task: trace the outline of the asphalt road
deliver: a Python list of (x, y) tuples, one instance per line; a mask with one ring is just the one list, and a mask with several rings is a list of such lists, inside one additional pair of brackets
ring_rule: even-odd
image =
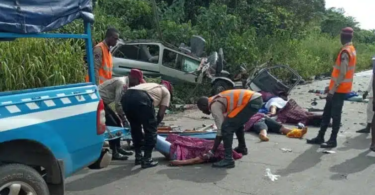
[[(158, 152), (154, 152), (154, 157), (161, 162), (158, 167), (143, 170), (139, 167), (133, 167), (133, 157), (129, 161), (119, 162), (113, 162), (111, 166), (102, 170), (84, 170), (69, 178), (66, 187), (68, 195), (173, 195), (214, 194), (289, 195), (320, 195), (324, 194), (341, 195), (372, 194), (375, 190), (375, 177), (374, 173), (375, 153), (369, 152), (370, 136), (354, 133), (364, 125), (366, 116), (366, 104), (345, 102), (342, 125), (339, 136), (339, 145), (334, 154), (325, 154), (316, 146), (307, 145), (305, 140), (291, 139), (284, 136), (271, 134), (269, 143), (260, 143), (257, 137), (251, 134), (246, 135), (247, 144), (249, 149), (249, 155), (237, 161), (235, 169), (214, 169), (209, 164), (183, 167), (169, 167), (168, 164)], [(195, 110), (167, 117), (167, 123), (181, 125), (186, 128), (196, 127), (205, 124), (213, 124), (212, 120), (202, 119), (202, 114)], [(322, 89), (328, 81), (320, 81), (309, 85), (299, 86), (293, 92), (291, 97), (304, 107), (308, 107), (314, 95), (306, 93), (310, 89)], [(364, 75), (355, 78), (355, 90), (365, 90), (369, 77)], [(270, 168), (272, 173), (280, 175), (279, 180), (271, 182), (265, 175), (265, 168)], [(310, 128), (305, 138), (313, 138), (317, 133), (317, 128)], [(320, 100), (317, 107), (322, 109), (325, 100)], [(281, 148), (291, 149), (293, 152), (283, 152)], [(325, 136), (329, 138), (329, 133)]]

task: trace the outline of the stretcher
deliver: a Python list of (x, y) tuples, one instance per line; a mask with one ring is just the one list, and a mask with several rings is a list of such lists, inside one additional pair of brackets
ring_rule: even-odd
[[(190, 130), (179, 132), (174, 132), (170, 130), (164, 130), (158, 130), (158, 135), (162, 137), (166, 137), (170, 134), (172, 133), (177, 134), (181, 136), (188, 136), (196, 138), (206, 139), (211, 140), (215, 139), (216, 135), (216, 131), (194, 131)], [(104, 135), (104, 139), (107, 141), (119, 138), (123, 139), (122, 140), (130, 142), (132, 140), (130, 132), (130, 128), (126, 127), (119, 127), (107, 126), (107, 130)]]

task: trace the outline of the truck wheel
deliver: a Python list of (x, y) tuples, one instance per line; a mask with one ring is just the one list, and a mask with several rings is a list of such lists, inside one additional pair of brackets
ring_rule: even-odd
[(213, 86), (211, 93), (211, 95), (216, 95), (226, 90), (234, 88), (228, 84), (228, 82), (220, 80), (218, 81), (216, 81)]
[(9, 164), (0, 167), (0, 194), (8, 194), (21, 195), (25, 194), (40, 195), (50, 195), (46, 182), (38, 172), (32, 168), (28, 166), (20, 164)]

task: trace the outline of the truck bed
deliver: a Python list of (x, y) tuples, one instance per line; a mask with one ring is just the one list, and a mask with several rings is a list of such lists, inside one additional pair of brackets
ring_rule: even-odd
[(0, 95), (0, 142), (4, 142), (18, 140), (26, 140), (39, 143), (49, 149), (56, 159), (65, 161), (65, 177), (97, 160), (103, 145), (104, 136), (96, 133), (97, 125), (96, 121), (98, 104), (100, 100), (96, 85), (86, 84), (77, 84), (57, 87), (53, 87), (2, 93)]

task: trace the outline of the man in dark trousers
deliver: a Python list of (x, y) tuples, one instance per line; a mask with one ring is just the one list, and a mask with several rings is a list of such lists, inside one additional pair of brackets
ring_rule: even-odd
[[(340, 129), (341, 117), (343, 107), (345, 98), (347, 93), (351, 92), (352, 86), (356, 63), (356, 51), (352, 43), (353, 33), (353, 28), (347, 27), (342, 29), (341, 36), (341, 42), (343, 46), (337, 57), (336, 64), (334, 65), (329, 86), (329, 90), (323, 114), (320, 131), (316, 137), (307, 141), (308, 144), (316, 144), (321, 145), (321, 148), (333, 148), (337, 147), (337, 135)], [(324, 139), (325, 133), (329, 125), (331, 119), (332, 117), (332, 132), (330, 138), (326, 143)]]
[[(125, 126), (127, 121), (121, 104), (121, 99), (124, 93), (128, 88), (145, 82), (143, 78), (143, 74), (140, 70), (136, 69), (132, 69), (128, 77), (124, 76), (125, 77), (116, 77), (106, 81), (98, 86), (100, 95), (103, 100), (105, 105), (105, 109), (106, 125), (109, 126), (114, 126), (118, 127)], [(128, 159), (127, 155), (131, 155), (134, 153), (124, 150), (121, 146), (121, 141), (119, 137), (118, 139), (110, 140), (109, 143), (111, 149), (113, 153), (112, 160), (126, 160)], [(114, 103), (115, 111), (112, 110), (108, 104)]]
[[(158, 162), (152, 160), (152, 152), (156, 144), (157, 132), (157, 126), (163, 120), (165, 112), (170, 103), (171, 95), (169, 90), (164, 85), (155, 83), (144, 83), (128, 89), (122, 98), (121, 102), (126, 116), (130, 124), (132, 139), (135, 151), (135, 165), (141, 164), (141, 168), (147, 168), (157, 166)], [(141, 147), (142, 147), (142, 138), (144, 138), (144, 156), (142, 153)], [(155, 107), (159, 108), (158, 114), (155, 116)], [(143, 126), (144, 136), (142, 131)]]
[(234, 90), (229, 90), (222, 92), (215, 96), (209, 98), (207, 97), (201, 97), (197, 103), (198, 108), (205, 114), (212, 114), (218, 129), (213, 148), (205, 155), (208, 158), (212, 157), (215, 153), (222, 139), (224, 144), (225, 156), (223, 160), (213, 164), (213, 167), (224, 168), (232, 168), (236, 166), (232, 156), (232, 150), (233, 134), (236, 133), (239, 144), (235, 150), (240, 153), (246, 155), (248, 151), (247, 150), (244, 134), (244, 124), (248, 121), (250, 117), (257, 113), (262, 106), (263, 101), (262, 100), (261, 94), (253, 91), (242, 89), (236, 89)]
[[(375, 152), (375, 115), (373, 115), (373, 117), (371, 125), (371, 138), (372, 136), (371, 141), (372, 141), (371, 143), (370, 150), (374, 152)], [(372, 77), (374, 77), (375, 75), (375, 56), (373, 59), (373, 70)], [(375, 81), (373, 78), (372, 83), (372, 92), (375, 92)], [(372, 98), (373, 103), (372, 101), (373, 110), (375, 113), (375, 98)]]

